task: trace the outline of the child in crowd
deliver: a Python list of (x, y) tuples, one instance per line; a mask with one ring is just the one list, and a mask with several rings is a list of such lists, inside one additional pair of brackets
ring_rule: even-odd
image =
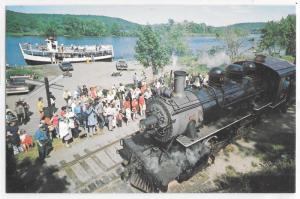
[(20, 138), (22, 147), (25, 152), (29, 152), (28, 151), (31, 145), (32, 147), (33, 145), (33, 140), (31, 135), (30, 137), (29, 133), (28, 135), (24, 129), (21, 129), (20, 132)]

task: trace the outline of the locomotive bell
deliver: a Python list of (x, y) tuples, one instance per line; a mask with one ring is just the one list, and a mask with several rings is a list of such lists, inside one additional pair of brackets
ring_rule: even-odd
[(173, 95), (176, 97), (181, 97), (185, 95), (184, 92), (185, 87), (186, 83), (186, 79), (187, 73), (184, 71), (175, 71), (174, 74), (174, 88)]

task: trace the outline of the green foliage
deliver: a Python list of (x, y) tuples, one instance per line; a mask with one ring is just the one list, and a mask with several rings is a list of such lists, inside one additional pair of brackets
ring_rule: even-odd
[(40, 73), (35, 70), (26, 68), (9, 68), (11, 69), (7, 69), (6, 72), (6, 78), (9, 78), (10, 76), (21, 75), (34, 75), (35, 78), (39, 78), (41, 75)]
[(264, 28), (264, 27), (266, 23), (262, 22), (256, 22), (254, 23), (239, 23), (227, 26), (227, 28), (236, 29), (240, 30), (241, 31), (245, 31), (249, 32), (253, 34), (258, 33), (260, 33), (261, 29)]
[(283, 18), (278, 22), (271, 21), (267, 23), (265, 27), (262, 30), (262, 37), (261, 41), (259, 45), (260, 50), (265, 50), (269, 53), (268, 54), (273, 56), (281, 54), (281, 50), (285, 50), (285, 54), (288, 55), (295, 57), (296, 53), (296, 16), (294, 15), (290, 15), (285, 18)]
[(103, 16), (79, 15), (46, 14), (28, 14), (15, 12), (7, 10), (6, 17), (6, 31), (8, 34), (21, 35), (32, 35), (55, 36), (106, 36), (110, 35), (119, 36), (134, 36), (139, 25), (122, 19)]
[(57, 29), (58, 31), (58, 26), (56, 22), (54, 21), (50, 21), (48, 25), (47, 23), (43, 29), (43, 34), (48, 37), (50, 37), (48, 36), (56, 37), (58, 32)]
[(157, 32), (154, 31), (151, 26), (147, 25), (147, 26), (141, 28), (138, 34), (138, 37), (137, 42), (135, 48), (135, 53), (136, 51), (135, 58), (145, 67), (152, 67), (153, 73), (156, 74), (158, 69), (163, 67), (168, 63), (170, 59), (170, 55), (168, 52), (167, 48), (163, 43)]
[(179, 24), (175, 24), (174, 20), (170, 19), (168, 24), (165, 38), (166, 38), (166, 44), (171, 54), (173, 53), (180, 56), (187, 54), (189, 50), (188, 46), (185, 40), (184, 39), (184, 30), (181, 29)]
[(287, 61), (291, 63), (294, 63), (295, 61), (295, 57), (288, 55), (284, 55), (286, 56), (281, 56), (280, 58)]

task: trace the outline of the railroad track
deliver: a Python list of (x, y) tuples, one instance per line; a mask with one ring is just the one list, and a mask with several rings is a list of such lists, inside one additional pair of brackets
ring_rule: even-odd
[(122, 172), (122, 168), (121, 164), (122, 160), (120, 156), (115, 152), (120, 148), (119, 139), (109, 144), (96, 150), (92, 151), (85, 150), (86, 154), (80, 156), (77, 154), (73, 155), (75, 159), (69, 162), (61, 162), (61, 166), (58, 169), (57, 175), (60, 177), (66, 177), (69, 184), (67, 192), (84, 193), (88, 193), (93, 192), (103, 186), (119, 178), (119, 174)]
[[(75, 150), (69, 150), (69, 148), (63, 156), (58, 151), (52, 156), (52, 160), (49, 161), (49, 165), (56, 165), (57, 169), (56, 176), (60, 178), (64, 178), (67, 182), (66, 188), (65, 192), (76, 193), (88, 193), (95, 192), (104, 186), (108, 185), (112, 182), (120, 180), (120, 173), (124, 170), (121, 164), (123, 160), (117, 152), (121, 148), (120, 144), (120, 140), (135, 133), (137, 129), (136, 123), (132, 121), (128, 126), (124, 126), (124, 130), (117, 129), (113, 132), (105, 132), (104, 134), (89, 141), (90, 138), (80, 143), (73, 145)], [(129, 188), (125, 191), (131, 192)]]
[[(140, 193), (141, 191), (130, 186), (130, 184), (125, 182), (121, 180), (120, 175), (123, 171), (123, 167), (121, 164), (123, 160), (116, 151), (121, 148), (119, 142), (120, 138), (104, 146), (100, 147), (93, 151), (85, 150), (85, 154), (81, 156), (77, 154), (73, 155), (74, 159), (68, 162), (61, 161), (59, 166), (56, 175), (61, 178), (66, 178), (69, 184), (66, 192), (75, 193), (89, 193), (93, 192), (118, 193)], [(197, 180), (197, 184), (204, 187), (200, 192), (211, 192), (212, 187), (208, 180), (205, 176), (205, 172), (202, 171)], [(186, 189), (184, 185), (176, 183), (178, 184), (173, 185), (170, 192), (181, 192)]]

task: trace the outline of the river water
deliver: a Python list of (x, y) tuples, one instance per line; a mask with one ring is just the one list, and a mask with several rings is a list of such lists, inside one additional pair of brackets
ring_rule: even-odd
[[(114, 46), (115, 59), (119, 59), (121, 58), (125, 59), (130, 60), (134, 59), (134, 49), (137, 39), (134, 37), (81, 37), (77, 38), (61, 37), (57, 37), (58, 43), (66, 45), (81, 45), (110, 44)], [(40, 44), (44, 43), (45, 38), (36, 36), (23, 36), (19, 37), (13, 36), (6, 36), (6, 63), (10, 66), (22, 66), (26, 65), (26, 64), (23, 58), (19, 47), (19, 43), (23, 43)], [(223, 46), (224, 44), (222, 41), (214, 37), (194, 36), (196, 37), (186, 37), (185, 39), (189, 47), (195, 55), (199, 50), (207, 50), (215, 46)], [(247, 46), (252, 45), (248, 42)]]

